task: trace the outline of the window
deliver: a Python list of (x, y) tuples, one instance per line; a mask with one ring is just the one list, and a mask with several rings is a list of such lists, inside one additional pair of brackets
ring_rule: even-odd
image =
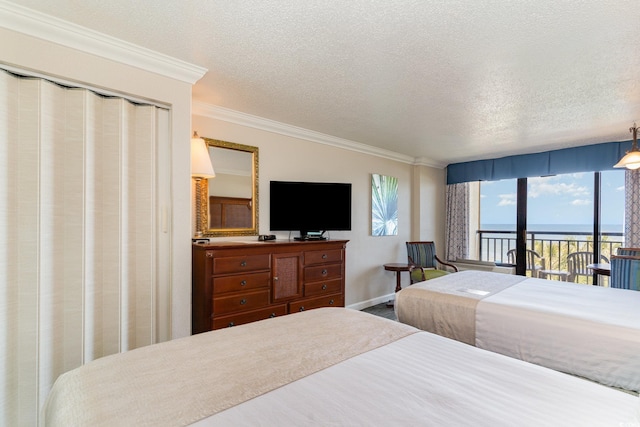
[(625, 172), (620, 170), (608, 171), (601, 172), (601, 231), (606, 235), (613, 232), (617, 237), (621, 237), (624, 230), (625, 188)]
[[(587, 276), (574, 276), (569, 269), (567, 258), (569, 253), (584, 252), (593, 252), (594, 212), (594, 173), (576, 173), (542, 177), (527, 178), (527, 247), (540, 255), (541, 277), (556, 279), (580, 278), (584, 280)], [(552, 271), (558, 274), (543, 273)]]
[(478, 242), (480, 246), (479, 255), (479, 260), (507, 263), (507, 252), (515, 247), (517, 194), (516, 187), (517, 183), (516, 179), (496, 181), (484, 181), (480, 183), (480, 229), (478, 233)]
[[(526, 249), (535, 251), (540, 257), (536, 258), (537, 270), (552, 270), (558, 273), (546, 276), (552, 279), (571, 280), (583, 283), (592, 283), (592, 275), (576, 275), (569, 271), (567, 258), (570, 253), (585, 252), (604, 256), (604, 262), (621, 245), (623, 234), (624, 200), (624, 171), (611, 171), (567, 174), (523, 179), (526, 183)], [(514, 262), (507, 254), (516, 247), (517, 217), (517, 179), (480, 183), (479, 198), (479, 228), (476, 238), (479, 260), (503, 263)], [(527, 266), (527, 275), (536, 275), (534, 266)], [(594, 239), (594, 232), (600, 237)]]

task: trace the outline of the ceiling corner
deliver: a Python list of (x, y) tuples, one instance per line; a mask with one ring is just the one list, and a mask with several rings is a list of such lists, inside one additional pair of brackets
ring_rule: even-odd
[(0, 26), (10, 30), (55, 43), (84, 52), (145, 70), (181, 81), (194, 84), (206, 73), (207, 69), (121, 40), (25, 7), (16, 4), (5, 2), (0, 2)]

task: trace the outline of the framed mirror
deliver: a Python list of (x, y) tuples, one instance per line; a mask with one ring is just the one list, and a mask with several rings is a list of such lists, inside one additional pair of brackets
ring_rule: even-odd
[(196, 233), (205, 237), (258, 235), (258, 147), (207, 138), (202, 137), (206, 142), (216, 177), (209, 179), (202, 179), (196, 182)]

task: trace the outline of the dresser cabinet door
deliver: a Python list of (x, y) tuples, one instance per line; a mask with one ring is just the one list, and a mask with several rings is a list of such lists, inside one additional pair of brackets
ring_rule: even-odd
[(289, 254), (274, 254), (272, 258), (272, 294), (273, 302), (281, 301), (296, 298), (302, 296), (301, 263), (301, 253), (293, 253)]

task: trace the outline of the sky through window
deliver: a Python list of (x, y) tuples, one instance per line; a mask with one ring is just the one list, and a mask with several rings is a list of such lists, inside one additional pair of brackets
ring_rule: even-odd
[[(589, 172), (542, 177), (528, 178), (528, 229), (537, 228), (546, 225), (566, 225), (583, 226), (587, 231), (593, 223), (594, 174)], [(510, 226), (515, 230), (516, 216), (516, 179), (497, 181), (481, 181), (481, 228), (505, 229)], [(601, 192), (602, 196), (601, 221), (603, 231), (622, 231), (624, 214), (624, 171), (604, 171), (602, 175)]]

